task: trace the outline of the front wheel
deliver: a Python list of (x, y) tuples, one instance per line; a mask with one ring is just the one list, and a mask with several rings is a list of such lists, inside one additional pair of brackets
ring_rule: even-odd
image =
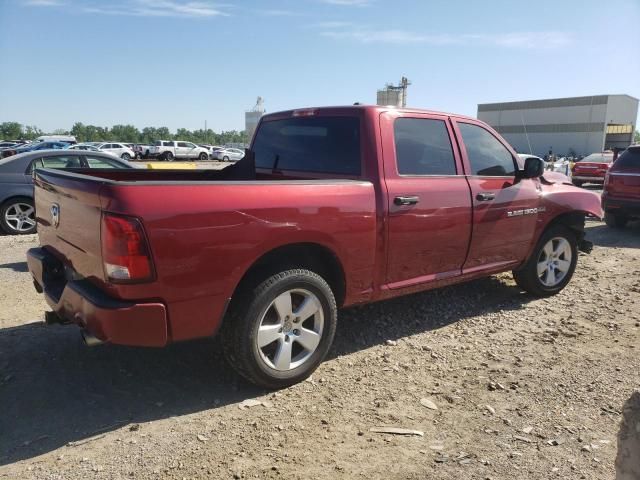
[(572, 180), (573, 185), (578, 187), (582, 187), (583, 183), (582, 181), (576, 180)]
[(270, 277), (254, 288), (247, 290), (235, 298), (222, 332), (225, 354), (230, 364), (245, 378), (257, 385), (271, 389), (281, 388), (300, 382), (309, 376), (324, 359), (332, 343), (335, 332), (337, 319), (337, 306), (332, 290), (323, 278), (311, 271), (300, 269), (282, 271)]
[(513, 272), (514, 279), (519, 287), (534, 295), (542, 297), (557, 294), (568, 284), (576, 268), (578, 253), (576, 236), (570, 229), (562, 225), (555, 225), (545, 231), (538, 242), (530, 258), (522, 268)]
[(208, 155), (206, 153), (202, 152), (199, 156), (199, 160), (204, 161), (206, 161), (208, 159)]
[(6, 202), (0, 209), (0, 228), (9, 234), (30, 234), (35, 233), (36, 229), (35, 210), (34, 204), (32, 199), (25, 197), (18, 197)]
[(127, 153), (123, 153), (121, 156), (122, 159), (126, 161), (129, 161), (131, 158), (129, 154)]
[(223, 159), (224, 162), (229, 162), (229, 160), (230, 160), (228, 156), (224, 156)]

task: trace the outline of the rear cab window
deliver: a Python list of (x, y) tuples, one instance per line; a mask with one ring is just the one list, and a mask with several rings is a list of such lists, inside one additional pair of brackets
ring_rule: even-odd
[(627, 168), (631, 168), (640, 170), (640, 147), (631, 147), (621, 153), (617, 159), (614, 164), (617, 171), (618, 170)]
[(263, 121), (256, 133), (252, 149), (255, 154), (256, 168), (279, 171), (284, 170), (288, 171), (307, 172), (345, 176), (361, 176), (360, 118), (353, 116), (311, 116), (309, 117), (296, 117)]

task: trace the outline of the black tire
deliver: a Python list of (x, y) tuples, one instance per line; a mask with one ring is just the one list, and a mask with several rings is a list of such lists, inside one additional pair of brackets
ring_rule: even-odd
[(131, 158), (129, 154), (127, 153), (123, 153), (121, 156), (122, 159), (126, 161), (129, 161)]
[(200, 153), (199, 158), (200, 161), (204, 161), (208, 160), (209, 157), (208, 156), (205, 152), (201, 152), (203, 153)]
[(582, 187), (583, 183), (582, 181), (576, 180), (572, 180), (573, 185), (578, 187)]
[[(553, 225), (544, 232), (535, 247), (529, 259), (523, 267), (513, 272), (514, 279), (519, 287), (535, 296), (544, 297), (559, 293), (570, 281), (576, 268), (578, 255), (577, 240), (573, 231), (563, 225)], [(563, 238), (567, 240), (570, 246), (571, 252), (571, 259), (569, 268), (562, 280), (553, 286), (548, 286), (544, 284), (538, 274), (538, 262), (542, 255), (543, 249), (548, 242), (556, 237)]]
[(170, 152), (165, 152), (163, 156), (165, 161), (169, 161), (169, 162), (173, 161), (174, 157), (174, 155)]
[[(334, 338), (337, 320), (337, 307), (333, 292), (324, 279), (312, 271), (300, 269), (292, 269), (271, 276), (254, 287), (247, 288), (234, 298), (228, 315), (222, 329), (223, 348), (228, 361), (237, 372), (252, 383), (270, 389), (284, 388), (304, 380), (318, 367), (328, 353)], [(324, 319), (320, 340), (312, 354), (299, 366), (286, 371), (274, 369), (266, 363), (257, 344), (257, 335), (261, 320), (275, 299), (282, 294), (293, 289), (303, 289), (313, 294), (320, 302)]]
[[(5, 233), (14, 235), (23, 234), (23, 235), (36, 233), (36, 225), (24, 230), (17, 230), (18, 223), (15, 227), (6, 219), (7, 212), (12, 209), (15, 205), (23, 204), (34, 208), (34, 204), (33, 199), (26, 197), (15, 197), (6, 201), (0, 208), (0, 227)], [(31, 216), (35, 222), (35, 211), (32, 216)]]
[(224, 156), (222, 160), (225, 162), (229, 162), (229, 160), (230, 160), (228, 156)]
[(625, 227), (629, 220), (626, 216), (622, 215), (609, 213), (605, 213), (604, 220), (608, 227), (613, 228), (619, 229)]

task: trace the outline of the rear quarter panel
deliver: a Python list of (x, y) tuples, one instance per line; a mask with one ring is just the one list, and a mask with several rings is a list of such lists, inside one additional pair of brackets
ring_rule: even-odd
[(227, 301), (243, 276), (258, 258), (283, 244), (316, 243), (333, 251), (344, 268), (347, 284), (346, 304), (360, 301), (370, 289), (376, 243), (376, 214), (374, 189), (372, 183), (359, 181), (277, 181), (272, 182), (251, 182), (136, 185), (115, 184), (105, 185), (101, 193), (102, 210), (136, 216), (142, 219), (149, 239), (157, 273), (157, 281), (151, 285), (120, 285), (112, 287), (119, 297), (128, 299), (158, 297), (168, 304), (172, 340), (181, 340), (213, 334), (217, 329)]
[(2, 173), (0, 176), (0, 206), (8, 200), (8, 199), (20, 196), (31, 198), (33, 198), (34, 193), (33, 186), (33, 182), (25, 180), (26, 176), (22, 173)]

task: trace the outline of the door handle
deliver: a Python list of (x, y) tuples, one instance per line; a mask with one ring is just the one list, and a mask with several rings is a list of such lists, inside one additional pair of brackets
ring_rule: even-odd
[(419, 201), (419, 197), (417, 196), (398, 196), (394, 198), (394, 204), (398, 206), (403, 206), (414, 205), (418, 203)]
[(495, 195), (494, 193), (486, 192), (481, 192), (476, 195), (476, 199), (479, 201), (488, 201), (493, 200), (495, 199)]

